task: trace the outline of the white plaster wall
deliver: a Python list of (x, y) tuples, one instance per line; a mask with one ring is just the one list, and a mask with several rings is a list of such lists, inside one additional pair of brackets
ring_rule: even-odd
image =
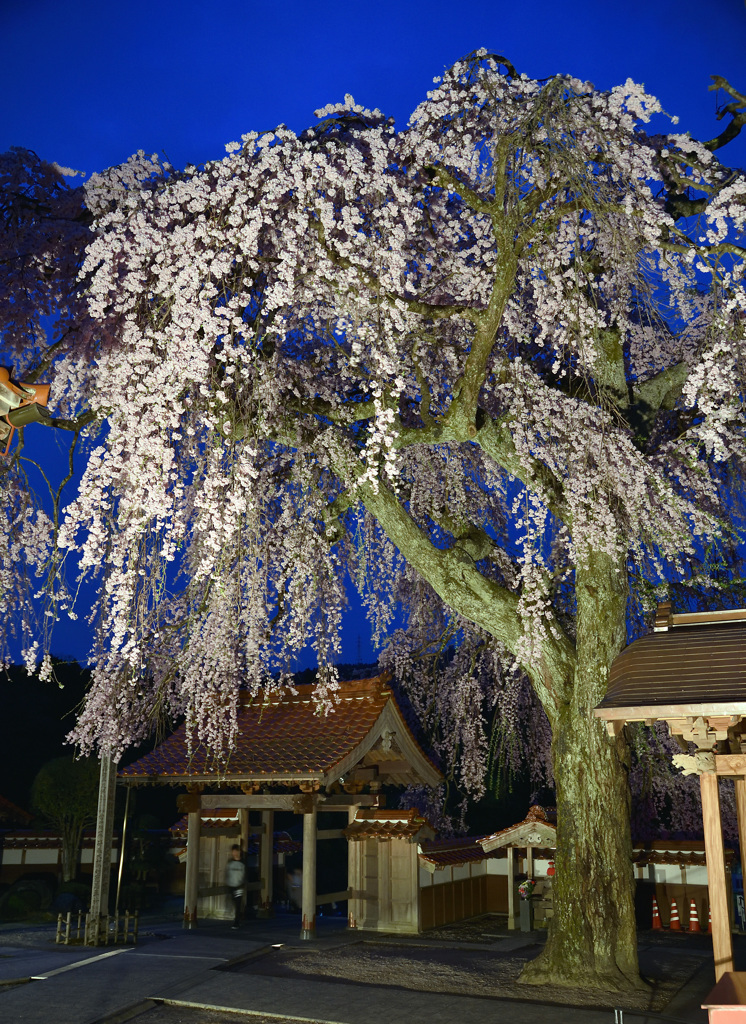
[(437, 872), (431, 872), (420, 864), (419, 869), (419, 883), (420, 887), (426, 887), (432, 885), (434, 882), (434, 877)]
[[(647, 877), (658, 884), (684, 884), (680, 865), (659, 865), (649, 865), (647, 869)], [(707, 885), (707, 870), (705, 865), (700, 866), (685, 866), (686, 885)]]

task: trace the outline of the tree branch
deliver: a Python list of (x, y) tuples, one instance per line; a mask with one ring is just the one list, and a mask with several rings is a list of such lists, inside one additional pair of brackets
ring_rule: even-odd
[(488, 420), (478, 431), (474, 439), (475, 443), (479, 444), (483, 451), (508, 473), (522, 483), (526, 488), (539, 496), (546, 504), (553, 516), (571, 528), (572, 522), (569, 512), (564, 503), (561, 484), (543, 463), (536, 462), (530, 475), (526, 468), (519, 460), (511, 434), (506, 425), (508, 417), (503, 420)]
[[(518, 611), (519, 596), (480, 574), (469, 556), (456, 548), (444, 550), (435, 547), (393, 494), (380, 483), (376, 492), (367, 482), (357, 492), (365, 507), (376, 519), (391, 541), (395, 544), (407, 561), (456, 613), (474, 623), (501, 642), (511, 652), (516, 651), (523, 634), (522, 624)], [(576, 657), (573, 645), (566, 636), (543, 642), (543, 665), (526, 669), (541, 701), (551, 717), (565, 696), (563, 684), (569, 686), (573, 677)]]
[[(459, 316), (474, 320), (478, 314), (470, 306), (448, 305), (439, 305), (406, 298), (383, 290), (380, 282), (376, 275), (348, 259), (334, 252), (326, 241), (325, 230), (320, 218), (308, 221), (316, 231), (319, 243), (334, 265), (346, 270), (352, 270), (363, 280), (367, 287), (374, 289), (390, 307), (406, 306), (409, 310), (426, 316), (431, 319), (438, 319)], [(326, 280), (330, 287), (335, 287), (335, 282)]]
[(740, 134), (741, 129), (746, 123), (746, 96), (733, 88), (723, 76), (712, 75), (713, 84), (709, 87), (709, 91), (716, 91), (721, 89), (733, 98), (734, 102), (728, 104), (716, 114), (719, 121), (727, 114), (731, 115), (732, 121), (718, 136), (703, 144), (710, 152), (721, 148)]

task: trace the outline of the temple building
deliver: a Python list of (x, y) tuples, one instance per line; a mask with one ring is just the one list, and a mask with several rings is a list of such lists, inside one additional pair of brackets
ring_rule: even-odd
[[(403, 911), (399, 873), (386, 856), (376, 858), (375, 879), (366, 874), (364, 887), (352, 883), (360, 880), (360, 850), (354, 841), (349, 844), (348, 887), (335, 893), (316, 893), (317, 842), (346, 836), (347, 825), (355, 829), (359, 812), (383, 808), (381, 789), (383, 785), (438, 785), (442, 779), (440, 771), (418, 745), (384, 676), (342, 683), (334, 696), (334, 709), (327, 715), (317, 714), (312, 685), (300, 685), (290, 692), (245, 700), (238, 713), (238, 737), (228, 760), (218, 765), (205, 747), (197, 745), (190, 751), (185, 725), (148, 754), (119, 772), (120, 781), (128, 786), (148, 784), (186, 787), (188, 793), (179, 797), (180, 810), (187, 815), (187, 840), (184, 917), (186, 926), (195, 925), (200, 907), (200, 889), (205, 899), (217, 883), (214, 871), (207, 870), (199, 848), (204, 813), (218, 809), (237, 811), (243, 850), (247, 849), (250, 830), (249, 811), (261, 811), (259, 874), (260, 907), (268, 908), (272, 902), (274, 813), (289, 810), (303, 817), (302, 936), (311, 939), (315, 933), (316, 906), (333, 901), (349, 901), (351, 926), (357, 926), (356, 914), (370, 915), (361, 908), (370, 900), (380, 908), (387, 905), (392, 923), (403, 915), (413, 918), (413, 905)], [(338, 829), (317, 829), (318, 811), (338, 813), (342, 819)]]

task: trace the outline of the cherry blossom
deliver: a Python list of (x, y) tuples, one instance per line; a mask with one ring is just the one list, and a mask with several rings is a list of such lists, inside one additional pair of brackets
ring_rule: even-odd
[[(83, 482), (52, 525), (49, 556), (17, 486), (7, 485), (2, 529), (31, 536), (27, 563), (43, 567), (53, 614), (69, 602), (60, 560), (77, 556), (83, 575), (99, 582), (93, 682), (73, 737), (82, 749), (121, 752), (151, 732), (157, 719), (183, 716), (221, 762), (235, 736), (238, 693), (284, 686), (297, 654), (311, 645), (319, 663), (318, 713), (333, 715), (347, 575), (358, 585), (389, 668), (447, 770), (465, 791), (481, 795), (495, 768), (527, 758), (538, 782), (555, 780), (558, 806), (557, 914), (547, 950), (525, 978), (622, 988), (638, 985), (629, 863), (629, 752), (623, 736), (610, 741), (591, 714), (605, 690), (609, 667), (658, 595), (679, 584), (709, 594), (707, 550), (728, 558), (742, 526), (730, 499), (744, 477), (744, 174), (719, 162), (724, 135), (703, 144), (669, 125), (658, 101), (632, 80), (607, 92), (568, 76), (532, 81), (499, 56), (478, 50), (444, 72), (403, 128), (348, 96), (317, 111), (318, 123), (305, 131), (247, 132), (216, 161), (178, 170), (142, 152), (72, 188), (61, 170), (23, 155), (2, 165), (8, 212), (23, 208), (26, 187), (34, 197), (21, 260), (2, 281), (18, 312), (2, 322), (7, 349), (23, 353), (23, 368), (51, 380), (58, 424), (83, 434)], [(40, 315), (55, 309), (59, 318), (51, 348), (39, 328)], [(28, 634), (28, 663), (45, 652), (45, 637)]]

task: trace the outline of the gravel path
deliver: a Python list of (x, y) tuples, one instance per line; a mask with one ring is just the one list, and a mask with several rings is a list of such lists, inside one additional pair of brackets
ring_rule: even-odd
[(673, 959), (662, 949), (649, 949), (645, 959), (645, 974), (653, 982), (649, 991), (622, 997), (618, 994), (567, 988), (562, 986), (537, 988), (520, 984), (518, 978), (526, 962), (539, 954), (540, 947), (535, 945), (504, 953), (495, 947), (482, 949), (429, 947), (367, 940), (346, 947), (329, 950), (283, 949), (235, 968), (242, 973), (279, 977), (321, 978), (372, 985), (393, 986), (417, 991), (534, 1001), (582, 1007), (623, 1007), (630, 1010), (661, 1011), (703, 962), (703, 954), (697, 951), (681, 953)]

